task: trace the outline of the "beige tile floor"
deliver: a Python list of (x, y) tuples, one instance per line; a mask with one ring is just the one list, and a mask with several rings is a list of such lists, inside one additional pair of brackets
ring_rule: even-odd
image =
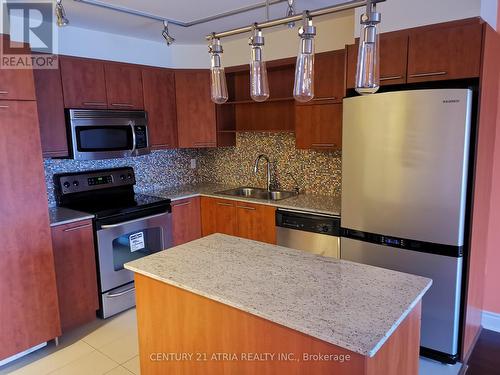
[[(8, 374), (21, 375), (44, 375), (48, 374), (59, 375), (140, 375), (140, 370), (138, 354), (137, 331), (137, 326), (135, 309), (131, 309), (119, 315), (104, 321), (97, 319), (93, 322), (61, 338), (58, 348), (52, 343), (46, 347), (1, 368), (0, 375)], [(421, 358), (420, 363), (420, 375), (458, 375), (461, 365), (449, 366)]]
[(105, 321), (99, 319), (61, 338), (59, 348), (52, 343), (46, 347), (18, 360), (0, 368), (0, 375), (6, 374), (21, 375), (99, 375), (103, 374), (116, 375), (140, 375), (136, 318), (135, 309), (132, 309)]

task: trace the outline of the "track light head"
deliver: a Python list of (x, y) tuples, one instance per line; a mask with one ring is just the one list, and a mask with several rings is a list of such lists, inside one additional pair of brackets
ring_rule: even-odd
[(65, 10), (61, 0), (57, 0), (56, 3), (55, 8), (56, 22), (58, 27), (63, 27), (68, 25), (69, 24), (69, 20), (66, 16)]
[[(287, 8), (286, 12), (285, 17), (290, 17), (295, 15), (295, 0), (287, 0)], [(289, 22), (287, 25), (287, 27), (291, 29), (295, 27), (295, 22)]]
[(169, 33), (168, 25), (168, 21), (163, 21), (164, 28), (162, 32), (162, 35), (166, 42), (167, 46), (169, 46), (175, 42), (175, 38), (172, 37)]

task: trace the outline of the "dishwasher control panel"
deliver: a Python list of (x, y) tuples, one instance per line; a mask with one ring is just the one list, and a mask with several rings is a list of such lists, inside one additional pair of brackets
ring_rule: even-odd
[(283, 210), (276, 210), (276, 226), (291, 229), (327, 235), (336, 236), (340, 236), (340, 218), (331, 216), (314, 214)]

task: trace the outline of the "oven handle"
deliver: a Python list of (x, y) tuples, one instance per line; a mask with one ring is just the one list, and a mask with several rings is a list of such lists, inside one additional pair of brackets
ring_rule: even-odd
[(133, 122), (132, 122), (128, 125), (130, 125), (132, 132), (132, 138), (133, 146), (131, 151), (131, 155), (133, 155), (136, 150), (136, 139), (135, 126)]
[(135, 291), (135, 287), (130, 288), (122, 292), (115, 293), (111, 293), (106, 295), (107, 298), (114, 298), (119, 297), (132, 292)]
[(168, 215), (168, 213), (167, 212), (159, 214), (145, 217), (129, 221), (118, 223), (117, 224), (103, 225), (100, 227), (103, 229), (109, 229), (119, 227), (125, 225), (134, 223), (147, 220), (166, 215)]

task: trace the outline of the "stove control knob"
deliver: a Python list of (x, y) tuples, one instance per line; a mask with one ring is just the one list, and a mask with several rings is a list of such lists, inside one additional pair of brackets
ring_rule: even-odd
[(325, 225), (326, 226), (322, 226), (320, 229), (321, 232), (323, 233), (327, 233), (329, 231), (329, 227)]
[(130, 174), (127, 175), (128, 179), (132, 179), (132, 174), (128, 173)]
[(120, 180), (123, 180), (121, 181), (125, 180), (125, 175), (121, 174), (123, 175), (120, 175)]
[(63, 186), (66, 188), (68, 188), (72, 185), (67, 181), (65, 182), (64, 182)]
[(74, 182), (73, 180), (73, 184), (75, 187), (79, 186), (79, 183), (76, 179)]

